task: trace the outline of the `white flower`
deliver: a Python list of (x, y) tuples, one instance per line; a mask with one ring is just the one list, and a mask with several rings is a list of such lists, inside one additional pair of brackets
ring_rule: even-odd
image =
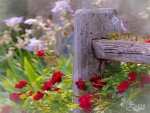
[(32, 19), (27, 19), (27, 20), (23, 22), (26, 24), (31, 25), (37, 22), (37, 21), (38, 20), (34, 19), (30, 18)]

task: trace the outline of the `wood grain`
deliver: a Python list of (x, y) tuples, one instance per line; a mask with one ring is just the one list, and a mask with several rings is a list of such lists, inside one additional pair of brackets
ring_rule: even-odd
[[(81, 9), (76, 11), (75, 16), (75, 41), (74, 62), (73, 83), (73, 91), (75, 95), (79, 95), (79, 91), (75, 83), (80, 78), (84, 79), (85, 80), (89, 80), (93, 74), (98, 72), (99, 68), (100, 61), (94, 56), (92, 46), (92, 40), (96, 39), (94, 37), (101, 39), (101, 37), (108, 37), (109, 34), (116, 33), (116, 32), (119, 33), (120, 31), (120, 20), (117, 18), (115, 9), (108, 8), (106, 9)], [(74, 113), (81, 113), (80, 109), (74, 109)], [(78, 98), (74, 97), (74, 103), (78, 103)]]
[(106, 59), (114, 61), (130, 62), (135, 63), (146, 64), (150, 64), (150, 44), (143, 42), (131, 41), (117, 40), (113, 41), (115, 40), (93, 40), (92, 42), (92, 46), (94, 50), (94, 52), (97, 58), (100, 59)]

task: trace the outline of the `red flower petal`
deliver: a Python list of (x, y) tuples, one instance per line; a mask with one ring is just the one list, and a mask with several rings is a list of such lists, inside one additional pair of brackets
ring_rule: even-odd
[(27, 83), (27, 81), (23, 80), (22, 80), (17, 84), (16, 83), (15, 88), (22, 89)]
[(81, 79), (80, 79), (74, 84), (76, 84), (79, 90), (83, 90), (87, 87), (86, 86), (83, 80)]
[(40, 57), (44, 56), (45, 55), (45, 51), (41, 50), (37, 51), (36, 55)]
[(55, 72), (52, 76), (51, 82), (53, 82), (53, 84), (61, 82), (62, 77), (63, 73), (62, 74), (59, 70), (58, 72)]
[(19, 96), (20, 98), (20, 94), (14, 93), (10, 95), (9, 99), (15, 102), (18, 102), (20, 100)]
[(125, 92), (126, 89), (130, 86), (130, 82), (128, 81), (125, 81), (121, 82), (117, 88), (118, 92), (121, 93)]
[[(92, 109), (92, 101), (90, 100), (92, 100), (91, 96), (93, 95), (88, 94), (83, 94), (83, 95), (79, 97), (78, 102), (79, 100), (79, 105), (85, 113), (90, 113)], [(95, 96), (93, 96), (93, 97), (94, 97)]]
[(43, 93), (39, 91), (34, 95), (33, 100), (39, 100), (44, 97), (44, 93)]
[(128, 74), (129, 78), (130, 83), (131, 82), (134, 81), (137, 77), (137, 73), (136, 72), (132, 72)]
[(100, 88), (102, 88), (105, 84), (106, 86), (106, 82), (104, 82), (100, 81), (104, 78), (97, 76), (99, 75), (94, 74), (94, 75), (91, 79), (90, 77), (90, 81), (93, 86), (93, 87)]

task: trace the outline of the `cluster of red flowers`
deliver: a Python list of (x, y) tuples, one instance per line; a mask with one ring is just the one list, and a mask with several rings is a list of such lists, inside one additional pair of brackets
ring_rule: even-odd
[[(52, 86), (53, 86), (57, 83), (61, 82), (62, 77), (63, 73), (62, 74), (59, 70), (58, 72), (55, 72), (52, 76), (51, 80), (47, 82), (44, 82), (44, 85), (40, 88), (43, 90), (53, 91), (51, 90)], [(34, 95), (33, 99), (36, 100), (38, 100), (44, 97), (44, 93), (43, 93), (39, 91)], [(60, 88), (54, 88), (55, 92), (56, 91), (60, 90)]]
[(117, 88), (118, 92), (121, 93), (125, 92), (126, 88), (127, 90), (128, 88), (133, 81), (137, 78), (137, 74), (134, 72), (132, 72), (127, 75), (129, 76), (128, 80), (121, 82)]
[(26, 82), (28, 81), (22, 80), (17, 84), (16, 83), (15, 88), (22, 89), (24, 87), (26, 87), (24, 86), (28, 83)]
[[(61, 82), (63, 73), (62, 74), (59, 70), (58, 72), (55, 72), (52, 76), (51, 80), (47, 82), (45, 82), (43, 86), (40, 88), (43, 90), (49, 90), (50, 91), (52, 87), (53, 86), (57, 83)], [(55, 88), (55, 90), (59, 90), (61, 88)]]
[[(94, 98), (91, 98), (92, 96), (96, 98), (98, 97), (88, 94), (83, 94), (83, 95), (79, 97), (78, 102), (79, 100), (79, 105), (85, 113), (90, 113), (92, 108), (93, 102), (92, 104), (92, 99)], [(128, 74), (128, 79), (126, 81), (122, 81), (117, 87), (118, 92), (121, 93), (125, 92), (133, 82), (134, 81), (136, 80), (138, 75), (137, 74), (136, 72), (132, 72)], [(95, 75), (91, 78), (89, 80), (92, 86), (95, 88), (101, 89), (103, 86), (107, 84), (106, 82), (102, 82), (102, 80), (103, 78), (95, 74), (93, 74)], [(148, 75), (144, 75), (146, 76), (142, 76), (139, 81), (141, 82), (138, 84), (136, 84), (136, 87), (141, 88), (145, 86), (146, 84), (150, 84), (150, 76)], [(85, 90), (87, 87), (85, 81), (84, 82), (81, 78), (74, 84), (76, 84), (79, 90)], [(134, 83), (136, 83), (135, 81)]]
[[(51, 88), (51, 87), (57, 83), (61, 82), (62, 77), (63, 73), (62, 74), (59, 70), (58, 72), (55, 72), (52, 76), (51, 80), (49, 82), (45, 82), (43, 86), (40, 88), (43, 90), (47, 90), (52, 91)], [(27, 95), (32, 96), (33, 94), (33, 92), (31, 91), (27, 92), (17, 93), (10, 94), (9, 98), (12, 102), (13, 101), (17, 103), (20, 99), (20, 95), (24, 93), (29, 94)], [(34, 96), (33, 96), (33, 100), (38, 100), (44, 97), (44, 93), (43, 93), (39, 91), (38, 90)], [(21, 89), (27, 85), (27, 81), (23, 80), (21, 80), (17, 85), (16, 83), (15, 88), (17, 88)], [(60, 88), (54, 88), (55, 92), (56, 91), (60, 90)]]
[[(95, 98), (97, 98), (97, 96), (89, 94), (83, 94), (83, 95), (79, 97), (78, 102), (79, 100), (79, 105), (85, 113), (90, 113), (92, 108), (93, 102), (92, 104), (92, 99)], [(104, 79), (96, 74), (94, 74), (89, 80), (91, 84), (94, 88), (98, 88), (99, 89), (103, 87), (105, 84), (106, 86), (106, 82), (102, 82), (102, 79)], [(84, 81), (80, 78), (75, 84), (76, 84), (79, 90), (85, 90), (87, 87)]]
[[(106, 82), (104, 82), (100, 81), (104, 78), (102, 77), (101, 77), (96, 74), (95, 74), (89, 79), (91, 80), (89, 80), (92, 86), (96, 88), (102, 88), (105, 84), (106, 86)], [(83, 90), (86, 89), (87, 86), (86, 86), (85, 82), (81, 79), (80, 79), (74, 84), (76, 84), (79, 90)]]
[[(132, 72), (128, 74), (129, 78), (128, 80), (121, 82), (117, 88), (119, 93), (121, 93), (125, 92), (126, 88), (127, 90), (128, 88), (133, 81), (137, 78), (137, 74), (134, 72)], [(140, 81), (139, 79), (140, 83), (139, 84), (135, 84), (135, 87), (140, 88), (144, 87), (145, 85), (150, 83), (150, 76), (149, 75), (145, 75), (145, 76), (140, 77)]]
[[(9, 98), (12, 102), (13, 101), (17, 103), (20, 99), (20, 95), (26, 92), (21, 92), (23, 93), (16, 93), (10, 94)], [(17, 84), (16, 83), (15, 88), (21, 89), (27, 85), (27, 81), (23, 80), (22, 80)]]

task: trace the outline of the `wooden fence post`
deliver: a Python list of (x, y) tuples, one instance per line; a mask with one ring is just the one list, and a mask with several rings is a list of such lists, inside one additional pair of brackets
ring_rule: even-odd
[[(93, 53), (92, 44), (92, 40), (96, 39), (100, 39), (103, 37), (107, 38), (109, 34), (116, 33), (120, 33), (120, 28), (121, 24), (119, 19), (118, 19), (116, 15), (116, 11), (113, 9), (109, 8), (105, 9), (106, 8), (103, 9), (80, 9), (76, 11), (75, 16), (75, 44), (74, 61), (73, 86), (74, 84), (73, 89), (75, 95), (78, 95), (79, 91), (75, 84), (76, 80), (77, 82), (79, 78), (81, 78), (86, 80), (90, 80), (89, 79), (93, 74), (98, 72), (98, 69), (100, 62), (98, 59), (96, 59)], [(80, 109), (74, 109), (74, 113), (81, 113)], [(74, 103), (78, 103), (78, 98), (74, 97)]]

